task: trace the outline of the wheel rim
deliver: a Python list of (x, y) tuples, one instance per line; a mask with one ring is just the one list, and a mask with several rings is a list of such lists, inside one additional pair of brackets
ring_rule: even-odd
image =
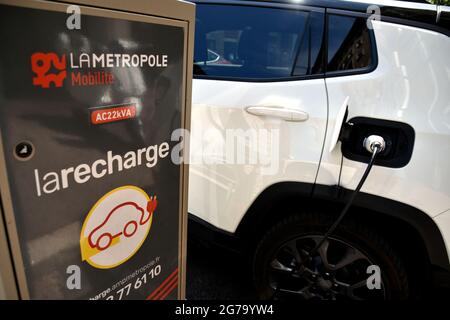
[(283, 244), (275, 253), (269, 261), (268, 272), (269, 285), (273, 291), (273, 297), (277, 299), (326, 300), (382, 300), (386, 299), (385, 288), (381, 280), (381, 288), (370, 290), (367, 285), (367, 280), (371, 274), (367, 274), (367, 267), (374, 264), (368, 256), (351, 244), (346, 241), (331, 237), (324, 242), (312, 257), (310, 253), (316, 245), (320, 243), (322, 236), (316, 235), (309, 235), (293, 239)]

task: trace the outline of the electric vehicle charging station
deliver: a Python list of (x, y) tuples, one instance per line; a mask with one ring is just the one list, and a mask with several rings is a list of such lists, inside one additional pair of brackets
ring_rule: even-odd
[[(185, 283), (188, 167), (173, 160), (186, 146), (183, 140), (171, 138), (175, 129), (189, 129), (191, 93), (195, 5), (175, 0), (138, 1), (74, 0), (70, 4), (53, 1), (6, 0), (0, 2), (2, 49), (0, 55), (0, 173), (1, 206), (0, 233), (0, 299), (185, 299)], [(80, 27), (70, 28), (68, 18), (79, 9)]]

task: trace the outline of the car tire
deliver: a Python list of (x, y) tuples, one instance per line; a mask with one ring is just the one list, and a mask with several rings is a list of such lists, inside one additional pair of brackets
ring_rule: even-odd
[[(387, 300), (400, 300), (407, 299), (409, 295), (408, 277), (400, 257), (386, 239), (379, 233), (362, 223), (346, 217), (330, 237), (327, 246), (322, 245), (320, 251), (325, 259), (318, 253), (310, 259), (308, 251), (319, 244), (325, 233), (334, 222), (335, 217), (320, 213), (309, 213), (293, 215), (279, 222), (263, 236), (256, 248), (252, 265), (255, 286), (260, 299), (290, 299), (351, 300), (355, 299), (368, 300), (376, 299)], [(376, 276), (372, 276), (375, 272), (378, 265), (381, 282), (381, 289), (377, 289)], [(368, 265), (374, 265), (368, 274)], [(369, 278), (372, 291), (366, 283)], [(345, 265), (354, 259), (355, 261)]]

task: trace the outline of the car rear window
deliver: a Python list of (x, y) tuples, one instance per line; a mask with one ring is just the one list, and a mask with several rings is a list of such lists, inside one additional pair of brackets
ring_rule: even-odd
[[(203, 4), (197, 6), (197, 13), (194, 64), (194, 74), (198, 76), (204, 76), (224, 78), (257, 79), (286, 78), (293, 76), (301, 41), (305, 32), (308, 21), (309, 13), (304, 11), (259, 7)], [(311, 68), (296, 66), (296, 75), (308, 72)]]

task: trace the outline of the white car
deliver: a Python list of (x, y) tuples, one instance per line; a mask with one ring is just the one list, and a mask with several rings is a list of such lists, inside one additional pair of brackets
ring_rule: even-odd
[[(432, 286), (448, 284), (450, 265), (450, 8), (426, 3), (383, 0), (360, 1), (303, 0), (243, 1), (196, 1), (197, 13), (193, 93), (189, 195), (190, 231), (206, 235), (209, 241), (241, 250), (251, 261), (254, 284), (261, 298), (342, 299), (401, 299), (426, 296)], [(366, 168), (371, 155), (362, 145), (370, 135), (382, 136), (386, 145), (375, 161), (375, 165), (347, 214), (332, 233), (321, 243), (324, 236), (350, 199)], [(225, 62), (207, 63), (210, 51), (217, 53)]]

